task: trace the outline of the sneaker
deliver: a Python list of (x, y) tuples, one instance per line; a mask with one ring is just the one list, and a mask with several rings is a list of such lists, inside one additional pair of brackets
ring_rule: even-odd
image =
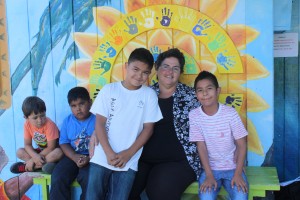
[(56, 163), (53, 163), (49, 162), (51, 163), (47, 163), (42, 167), (42, 171), (47, 174), (52, 174), (52, 172), (53, 170), (56, 165)]
[(26, 164), (23, 162), (18, 162), (14, 163), (10, 168), (10, 171), (13, 173), (21, 173), (26, 172), (25, 168)]

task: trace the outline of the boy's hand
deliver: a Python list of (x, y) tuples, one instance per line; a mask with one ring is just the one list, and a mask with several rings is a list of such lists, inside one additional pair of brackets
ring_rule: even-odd
[(207, 176), (204, 182), (200, 187), (200, 191), (201, 193), (210, 192), (213, 190), (216, 190), (217, 188), (217, 183), (213, 176)]
[(99, 142), (95, 134), (95, 133), (94, 131), (90, 138), (89, 147), (89, 152), (90, 158), (92, 158), (94, 154), (95, 145), (96, 147), (99, 143)]
[(242, 175), (236, 175), (236, 173), (231, 181), (231, 187), (233, 188), (235, 184), (236, 186), (239, 192), (241, 190), (245, 193), (249, 192), (248, 191), (248, 188), (246, 183), (243, 178)]
[(34, 171), (35, 164), (33, 160), (31, 159), (27, 161), (25, 166), (25, 170), (28, 171)]
[(36, 156), (32, 157), (32, 159), (34, 163), (36, 168), (41, 168), (46, 161), (45, 162), (45, 157), (39, 154), (36, 154)]
[(125, 150), (123, 151), (122, 151), (117, 154), (117, 158), (114, 163), (114, 166), (120, 168), (126, 167), (125, 166), (128, 161), (129, 161), (132, 156), (130, 152), (128, 151), (130, 150)]
[(88, 164), (90, 159), (89, 160), (89, 156), (83, 155), (81, 155), (77, 163), (77, 165), (80, 169), (81, 168), (87, 165)]
[(78, 164), (82, 162), (79, 160), (81, 160), (83, 155), (79, 154), (74, 154), (73, 156), (72, 154), (72, 159), (76, 164), (79, 168), (81, 164)]
[(108, 164), (114, 166), (116, 166), (114, 164), (117, 158), (117, 154), (114, 152), (110, 152), (112, 153), (106, 154)]

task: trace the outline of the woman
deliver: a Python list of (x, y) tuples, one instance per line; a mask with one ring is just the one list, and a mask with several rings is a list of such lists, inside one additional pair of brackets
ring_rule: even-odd
[(193, 89), (179, 82), (180, 73), (183, 73), (183, 68), (185, 63), (184, 56), (178, 49), (174, 48), (166, 51), (160, 54), (157, 59), (155, 68), (157, 72), (158, 82), (151, 87), (156, 91), (159, 98), (159, 105), (164, 118), (156, 123), (153, 134), (147, 143), (144, 147), (142, 155), (139, 161), (138, 171), (131, 192), (129, 200), (136, 200), (140, 199), (140, 195), (144, 189), (147, 195), (150, 200), (163, 200), (170, 199), (175, 200), (180, 199), (183, 192), (190, 184), (196, 180), (200, 172), (200, 160), (197, 154), (197, 148), (195, 143), (189, 143), (189, 133), (188, 114), (190, 110), (199, 106)]

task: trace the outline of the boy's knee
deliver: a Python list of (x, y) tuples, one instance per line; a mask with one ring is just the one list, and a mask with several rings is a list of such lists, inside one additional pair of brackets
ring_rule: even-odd
[(60, 160), (63, 156), (64, 155), (61, 149), (60, 148), (56, 148), (46, 156), (46, 162), (56, 162)]
[(26, 154), (27, 154), (24, 148), (19, 148), (16, 153), (16, 156), (20, 159), (22, 159), (25, 155)]

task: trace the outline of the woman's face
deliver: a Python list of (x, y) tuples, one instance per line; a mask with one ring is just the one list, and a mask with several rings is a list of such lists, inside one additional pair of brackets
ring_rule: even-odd
[(181, 71), (180, 65), (178, 59), (174, 57), (170, 57), (168, 58), (167, 58), (162, 62), (157, 71), (157, 73), (158, 81), (160, 85), (171, 86), (177, 85), (177, 83), (178, 83)]

